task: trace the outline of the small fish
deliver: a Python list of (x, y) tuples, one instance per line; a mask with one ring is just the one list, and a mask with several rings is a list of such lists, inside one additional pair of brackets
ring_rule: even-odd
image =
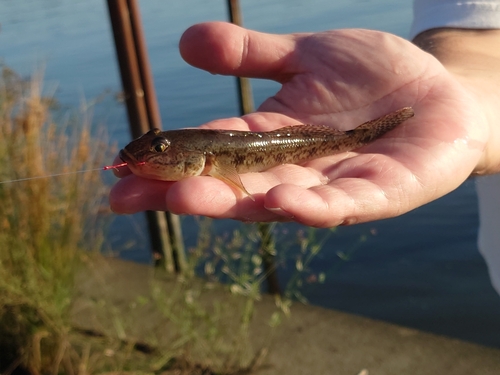
[(220, 179), (229, 185), (241, 190), (253, 199), (242, 183), (239, 174), (250, 172), (260, 172), (282, 164), (300, 164), (310, 160), (356, 149), (376, 139), (406, 120), (414, 116), (413, 108), (409, 107), (404, 108), (363, 124), (352, 130), (346, 131), (335, 130), (327, 126), (309, 125), (288, 126), (269, 132), (259, 132), (203, 129), (189, 129), (165, 131), (154, 129), (128, 144), (125, 148), (121, 150), (119, 156), (135, 175), (150, 179), (170, 181), (176, 181), (192, 176), (208, 175)]

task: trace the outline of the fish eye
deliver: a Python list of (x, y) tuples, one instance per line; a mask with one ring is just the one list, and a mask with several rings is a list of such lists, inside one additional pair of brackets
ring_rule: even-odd
[(166, 138), (162, 137), (157, 137), (152, 141), (150, 149), (152, 152), (159, 153), (163, 152), (167, 150), (170, 144), (170, 143)]

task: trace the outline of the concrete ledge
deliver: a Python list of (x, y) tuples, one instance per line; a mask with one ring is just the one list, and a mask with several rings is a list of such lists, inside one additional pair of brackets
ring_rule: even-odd
[[(264, 298), (256, 306), (251, 327), (252, 331), (252, 343), (255, 348), (269, 347), (269, 353), (257, 374), (286, 374), (290, 375), (317, 374), (355, 375), (367, 370), (364, 374), (395, 375), (419, 375), (440, 374), (469, 375), (473, 374), (490, 375), (500, 375), (500, 350), (485, 347), (393, 325), (318, 307), (295, 304), (290, 317), (284, 320), (274, 331), (272, 341), (265, 342), (269, 332), (268, 320), (275, 308), (273, 298)], [(78, 285), (82, 296), (75, 305), (73, 319), (76, 325), (85, 329), (93, 329), (106, 332), (112, 324), (94, 311), (96, 301), (104, 301), (119, 311), (122, 307), (131, 328), (130, 334), (138, 340), (148, 340), (154, 332), (162, 341), (171, 339), (164, 318), (148, 305), (140, 306), (131, 313), (127, 309), (137, 301), (137, 296), (149, 295), (154, 270), (150, 267), (115, 259), (107, 259), (96, 264), (91, 272), (87, 271), (79, 276)], [(203, 293), (207, 301), (230, 298), (229, 304), (234, 303), (231, 296), (217, 288)], [(167, 294), (173, 287), (173, 281), (161, 281), (161, 287)]]

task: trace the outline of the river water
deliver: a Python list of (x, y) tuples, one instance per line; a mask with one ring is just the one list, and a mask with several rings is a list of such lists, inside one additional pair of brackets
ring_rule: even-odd
[[(467, 181), (456, 191), (441, 199), (398, 218), (338, 229), (326, 242), (323, 249), (311, 265), (314, 273), (326, 275), (325, 283), (307, 283), (303, 292), (311, 303), (393, 322), (488, 345), (500, 347), (500, 299), (490, 285), (485, 264), (477, 250), (477, 204), (473, 181)], [(57, 99), (64, 107), (75, 108), (84, 100), (94, 113), (94, 123), (107, 125), (111, 139), (122, 147), (129, 139), (124, 108), (108, 92), (114, 93), (120, 90), (119, 76), (105, 2), (100, 0), (0, 0), (0, 56), (5, 64), (26, 75), (44, 66), (47, 90), (55, 90)], [(197, 22), (228, 19), (224, 1), (181, 0), (173, 1), (150, 0), (141, 2), (141, 10), (164, 128), (191, 127), (216, 118), (237, 116), (235, 79), (211, 75), (188, 66), (180, 57), (177, 48), (179, 37), (186, 28)], [(241, 0), (245, 26), (262, 31), (280, 33), (323, 30), (333, 28), (358, 27), (382, 30), (406, 37), (411, 20), (411, 2), (396, 0)], [(108, 239), (124, 258), (142, 262), (150, 261), (142, 214), (116, 219)], [(274, 82), (252, 80), (256, 105), (280, 88)], [(191, 218), (184, 218), (183, 223), (188, 246), (195, 243), (197, 223)], [(216, 222), (217, 231), (231, 230), (236, 224), (231, 221)], [(291, 234), (304, 229), (290, 224), (281, 230)], [(280, 275), (284, 282), (291, 272), (284, 269)], [(351, 254), (348, 260), (342, 260), (339, 254)]]

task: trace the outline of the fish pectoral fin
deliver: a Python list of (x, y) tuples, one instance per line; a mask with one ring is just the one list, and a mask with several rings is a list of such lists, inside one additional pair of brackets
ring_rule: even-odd
[(241, 181), (240, 177), (237, 172), (235, 168), (231, 165), (226, 165), (222, 166), (217, 163), (213, 163), (212, 167), (209, 172), (208, 175), (218, 179), (239, 190), (240, 190), (250, 197), (254, 202), (255, 200), (253, 197), (245, 188)]

